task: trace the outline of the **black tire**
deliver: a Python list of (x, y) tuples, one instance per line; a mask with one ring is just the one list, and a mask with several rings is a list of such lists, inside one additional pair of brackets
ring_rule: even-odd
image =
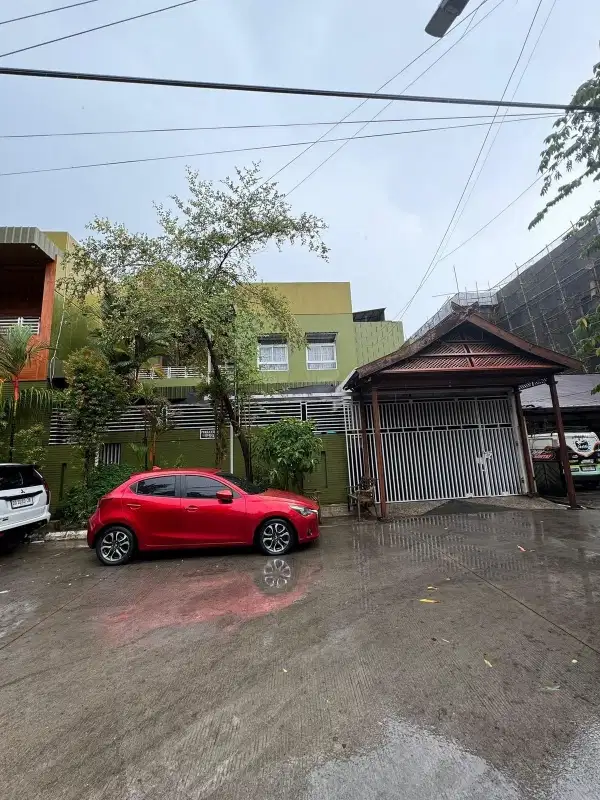
[(288, 553), (294, 546), (296, 542), (296, 534), (290, 522), (283, 518), (272, 518), (264, 522), (259, 528), (256, 539), (259, 547), (264, 554), (270, 556), (282, 556)]
[(103, 565), (110, 566), (120, 566), (130, 561), (134, 553), (136, 545), (135, 538), (132, 532), (125, 526), (117, 525), (113, 525), (106, 528), (97, 538), (95, 547), (97, 556), (99, 560)]

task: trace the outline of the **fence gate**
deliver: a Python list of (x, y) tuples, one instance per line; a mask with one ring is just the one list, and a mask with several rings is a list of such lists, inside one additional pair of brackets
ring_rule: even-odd
[[(522, 453), (512, 398), (508, 396), (491, 397), (455, 398), (429, 400), (380, 401), (382, 444), (388, 502), (498, 496), (520, 494), (526, 492), (522, 466)], [(358, 403), (348, 403), (345, 413), (348, 463), (350, 482), (355, 485), (363, 474), (360, 413)], [(366, 404), (368, 441), (373, 474), (377, 474), (371, 404)]]

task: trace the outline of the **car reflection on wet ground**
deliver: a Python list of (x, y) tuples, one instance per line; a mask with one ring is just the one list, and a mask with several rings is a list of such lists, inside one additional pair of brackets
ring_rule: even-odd
[(324, 527), (321, 544), (274, 560), (252, 553), (217, 552), (144, 558), (118, 570), (100, 567), (91, 551), (78, 546), (32, 545), (0, 561), (0, 703), (3, 737), (3, 797), (87, 800), (302, 798), (306, 800), (444, 799), (576, 800), (600, 797), (600, 511), (547, 511), (436, 515), (381, 524), (339, 521)]

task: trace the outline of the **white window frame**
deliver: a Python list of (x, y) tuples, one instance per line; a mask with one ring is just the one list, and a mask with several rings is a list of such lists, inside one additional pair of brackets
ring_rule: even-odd
[[(283, 372), (289, 370), (289, 354), (287, 341), (259, 341), (257, 349), (257, 363), (259, 371), (276, 372)], [(275, 360), (275, 349), (282, 351), (285, 360)]]
[[(337, 350), (336, 337), (333, 333), (326, 341), (326, 336), (322, 334), (315, 334), (312, 340), (310, 334), (307, 338), (306, 353), (306, 365), (308, 370), (337, 370)], [(332, 348), (333, 358), (323, 358), (323, 348)], [(314, 357), (318, 355), (318, 359)]]

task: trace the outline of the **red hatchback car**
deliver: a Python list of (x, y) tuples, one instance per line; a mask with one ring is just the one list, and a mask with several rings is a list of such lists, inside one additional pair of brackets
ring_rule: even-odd
[(288, 492), (271, 489), (265, 491), (245, 480), (215, 469), (176, 469), (138, 473), (100, 499), (96, 510), (88, 522), (87, 542), (90, 548), (95, 548), (99, 560), (108, 566), (127, 563), (136, 551), (228, 545), (257, 545), (265, 554), (281, 556), (288, 552), (295, 544), (315, 540), (319, 537), (318, 504), (311, 499)]

